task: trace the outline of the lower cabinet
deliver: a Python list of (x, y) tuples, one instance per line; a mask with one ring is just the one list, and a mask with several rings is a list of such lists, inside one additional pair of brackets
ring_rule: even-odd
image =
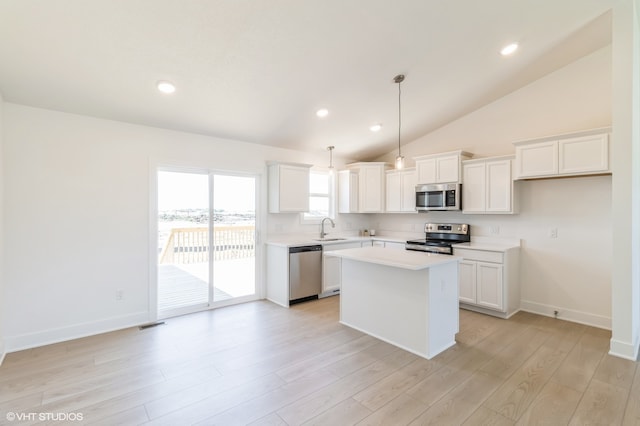
[(519, 248), (510, 248), (502, 252), (454, 248), (454, 254), (464, 258), (459, 263), (459, 295), (460, 307), (505, 318), (509, 317), (520, 309), (520, 293), (518, 277), (519, 253)]
[(393, 242), (389, 241), (385, 241), (384, 243), (384, 247), (386, 248), (400, 250), (405, 250), (405, 243)]
[[(322, 292), (318, 297), (326, 297), (339, 294), (341, 283), (341, 258), (331, 256), (327, 256), (323, 253), (323, 267)], [(359, 241), (355, 242), (350, 242), (326, 245), (322, 248), (324, 252), (331, 251), (362, 247), (363, 243)]]
[(392, 249), (405, 250), (405, 243), (403, 243), (392, 241), (377, 240), (373, 240), (372, 242), (372, 246), (377, 247), (389, 248)]
[[(331, 256), (327, 256), (323, 253), (323, 276), (322, 293), (318, 297), (326, 297), (339, 294), (341, 285), (341, 258)], [(345, 249), (363, 247), (382, 247), (390, 249), (398, 249), (405, 250), (405, 244), (393, 241), (375, 240), (365, 240), (357, 242), (350, 242), (326, 245), (322, 248), (324, 252)]]
[(496, 264), (464, 260), (459, 263), (459, 301), (498, 310), (502, 312), (504, 308), (503, 293), (503, 268), (501, 264)]

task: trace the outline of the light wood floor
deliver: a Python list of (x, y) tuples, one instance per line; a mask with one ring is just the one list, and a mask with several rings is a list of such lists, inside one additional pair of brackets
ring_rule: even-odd
[[(167, 324), (146, 330), (130, 329), (10, 354), (0, 369), (0, 424), (31, 424), (40, 419), (38, 412), (82, 416), (83, 421), (68, 424), (139, 424), (184, 425), (190, 424), (321, 425), (380, 424), (496, 425), (531, 424), (562, 425), (640, 424), (640, 371), (636, 363), (607, 355), (610, 332), (525, 313), (504, 320), (460, 310), (461, 329), (455, 346), (429, 361), (338, 324), (338, 296), (283, 309), (265, 300), (167, 320)], [(33, 421), (7, 421), (12, 412), (32, 415)], [(44, 423), (63, 424), (51, 418)]]

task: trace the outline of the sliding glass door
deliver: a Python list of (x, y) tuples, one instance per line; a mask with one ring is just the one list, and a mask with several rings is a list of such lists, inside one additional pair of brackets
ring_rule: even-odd
[(157, 286), (158, 317), (162, 318), (205, 309), (213, 306), (233, 303), (254, 297), (256, 293), (255, 269), (256, 249), (255, 243), (256, 227), (256, 177), (211, 173), (197, 173), (160, 170), (158, 174), (158, 278)]

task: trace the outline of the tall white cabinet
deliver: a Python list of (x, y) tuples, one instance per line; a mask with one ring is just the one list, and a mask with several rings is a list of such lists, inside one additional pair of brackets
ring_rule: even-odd
[(347, 171), (340, 171), (339, 180), (339, 212), (344, 213), (380, 213), (385, 211), (385, 190), (386, 184), (385, 171), (390, 168), (389, 164), (382, 162), (361, 162), (347, 165)]
[(415, 168), (408, 168), (401, 170), (390, 170), (386, 172), (386, 212), (391, 213), (416, 213), (415, 204), (415, 187), (417, 183), (417, 177)]
[(268, 164), (268, 189), (269, 213), (288, 213), (309, 212), (309, 192), (310, 170), (312, 165), (293, 163), (285, 163), (273, 162)]
[(463, 170), (462, 201), (463, 213), (480, 214), (512, 214), (517, 212), (516, 196), (512, 174), (514, 156), (506, 156), (481, 159), (468, 160), (463, 162)]
[(338, 172), (338, 213), (358, 213), (358, 173), (354, 170), (342, 170)]

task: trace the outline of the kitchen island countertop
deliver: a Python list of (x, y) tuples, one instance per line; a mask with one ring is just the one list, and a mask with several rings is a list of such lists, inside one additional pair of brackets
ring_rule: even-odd
[(392, 250), (380, 247), (363, 247), (334, 251), (325, 252), (327, 256), (333, 256), (358, 261), (382, 265), (411, 270), (421, 270), (436, 266), (461, 260), (461, 257), (455, 256), (405, 250)]

